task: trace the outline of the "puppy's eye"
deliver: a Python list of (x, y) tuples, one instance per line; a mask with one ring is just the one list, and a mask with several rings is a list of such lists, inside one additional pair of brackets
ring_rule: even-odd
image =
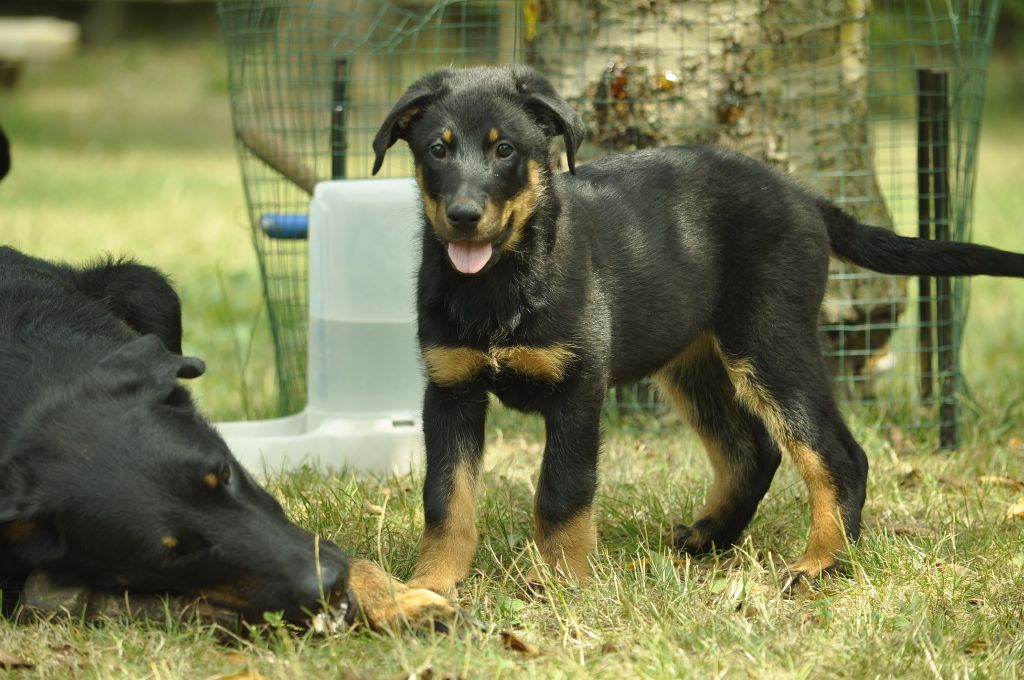
[(502, 142), (497, 145), (496, 150), (496, 155), (500, 158), (504, 159), (509, 157), (513, 154), (515, 150), (513, 146), (506, 142)]
[(447, 150), (444, 144), (439, 143), (435, 143), (429, 147), (428, 151), (432, 157), (439, 160), (445, 158)]
[(229, 465), (224, 465), (220, 473), (220, 479), (222, 483), (226, 485), (230, 483), (231, 477), (231, 469)]

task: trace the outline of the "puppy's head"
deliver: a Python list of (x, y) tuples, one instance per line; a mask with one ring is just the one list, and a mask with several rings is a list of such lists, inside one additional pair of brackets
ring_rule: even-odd
[(387, 150), (399, 139), (406, 140), (413, 154), (426, 217), (437, 237), (446, 248), (452, 267), (464, 274), (479, 274), (494, 265), (504, 253), (516, 250), (526, 224), (542, 200), (549, 168), (551, 140), (558, 135), (564, 139), (569, 170), (575, 173), (575, 154), (586, 132), (581, 118), (554, 90), (550, 83), (526, 66), (496, 67), (432, 71), (410, 86), (386, 118), (373, 143), (376, 156), (373, 172), (378, 173)]
[(234, 458), (218, 434), (198, 415), (187, 391), (176, 378), (195, 378), (204, 371), (202, 361), (169, 353), (155, 336), (145, 336), (115, 350), (73, 384), (55, 388), (45, 401), (29, 413), (7, 444), (0, 487), (0, 547), (24, 572), (42, 569), (58, 580), (102, 590), (170, 593), (196, 597), (257, 617), (264, 611), (282, 611), (291, 620), (302, 620), (323, 603), (347, 598), (347, 562), (338, 548), (291, 523), (276, 500), (260, 487)]

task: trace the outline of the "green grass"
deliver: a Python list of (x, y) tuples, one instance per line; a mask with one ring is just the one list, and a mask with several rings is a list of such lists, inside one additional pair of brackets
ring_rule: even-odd
[[(0, 621), (0, 650), (26, 657), (36, 665), (11, 677), (86, 678), (211, 678), (251, 670), (269, 678), (532, 677), (1020, 677), (1024, 671), (1024, 521), (1003, 519), (1006, 509), (1022, 492), (978, 482), (982, 474), (1024, 479), (1024, 292), (1019, 281), (980, 279), (972, 283), (971, 318), (964, 344), (964, 366), (973, 392), (961, 450), (936, 455), (925, 442), (892, 440), (889, 423), (853, 413), (850, 422), (873, 463), (863, 538), (853, 551), (850, 576), (828, 580), (814, 596), (784, 599), (777, 592), (782, 560), (801, 552), (808, 524), (805, 490), (791, 466), (785, 466), (734, 556), (674, 562), (658, 540), (671, 519), (688, 519), (708, 491), (708, 467), (696, 439), (672, 419), (612, 423), (607, 429), (598, 506), (602, 543), (593, 587), (553, 587), (546, 602), (522, 597), (520, 574), (530, 568), (531, 496), (543, 442), (540, 422), (501, 411), (491, 419), (479, 520), (482, 540), (473, 572), (460, 601), (486, 623), (517, 629), (543, 649), (540, 658), (526, 659), (504, 649), (493, 635), (406, 635), (388, 639), (364, 632), (325, 639), (267, 631), (249, 642), (223, 645), (207, 627), (124, 622), (90, 627), (67, 621), (19, 626)], [(133, 254), (173, 275), (185, 301), (186, 349), (207, 359), (210, 372), (195, 385), (205, 410), (216, 419), (263, 416), (272, 406), (271, 357), (230, 132), (221, 52), (213, 43), (189, 45), (144, 43), (86, 52), (73, 65), (30, 71), (18, 91), (0, 94), (3, 124), (15, 141), (15, 174), (0, 186), (0, 241), (43, 256), (81, 261), (104, 251)], [(402, 577), (408, 576), (421, 524), (418, 477), (373, 478), (305, 473), (270, 480), (272, 489), (297, 520), (359, 555), (378, 560)], [(985, 121), (974, 222), (976, 241), (1023, 250), (1024, 126), (1007, 117)], [(243, 359), (254, 336), (251, 360)]]

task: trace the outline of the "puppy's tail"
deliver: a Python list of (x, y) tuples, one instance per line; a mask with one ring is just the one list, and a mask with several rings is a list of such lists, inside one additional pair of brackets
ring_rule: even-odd
[(901, 236), (882, 228), (865, 225), (829, 202), (822, 201), (820, 207), (826, 223), (832, 251), (838, 257), (879, 273), (902, 275), (960, 276), (981, 275), (1024, 277), (1024, 254), (1016, 253), (976, 244), (951, 241), (937, 241)]

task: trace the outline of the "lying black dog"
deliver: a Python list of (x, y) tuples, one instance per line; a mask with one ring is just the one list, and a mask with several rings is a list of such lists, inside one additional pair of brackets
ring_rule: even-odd
[[(835, 565), (847, 542), (858, 537), (868, 469), (868, 459), (841, 419), (819, 347), (817, 321), (831, 254), (887, 274), (1024, 276), (1024, 256), (975, 245), (921, 241), (862, 224), (787, 176), (739, 154), (710, 147), (671, 147), (614, 156), (575, 169), (574, 156), (585, 132), (581, 119), (545, 80), (524, 66), (433, 71), (412, 85), (389, 113), (374, 141), (377, 172), (389, 147), (404, 138), (413, 153), (425, 214), (418, 288), (419, 339), (428, 377), (423, 418), (426, 445), (425, 528), (413, 584), (447, 592), (469, 571), (477, 540), (474, 507), (489, 391), (514, 408), (543, 413), (548, 434), (535, 500), (536, 543), (548, 564), (585, 579), (597, 535), (592, 507), (596, 486), (601, 412), (608, 387), (653, 374), (703, 439), (716, 477), (709, 498), (692, 525), (676, 526), (673, 538), (678, 548), (697, 553), (733, 543), (751, 519), (787, 449), (810, 489), (811, 535), (805, 554), (791, 566), (792, 577), (812, 577)], [(553, 174), (549, 147), (554, 136), (564, 137), (570, 174)]]
[(4, 605), (9, 612), (16, 590), (30, 572), (42, 570), (59, 582), (82, 584), (97, 590), (182, 594), (256, 617), (267, 611), (282, 611), (289, 620), (302, 621), (326, 603), (342, 606), (348, 599), (348, 563), (338, 547), (289, 522), (278, 503), (235, 460), (221, 438), (199, 414), (178, 378), (195, 378), (204, 372), (202, 360), (180, 356), (182, 329), (178, 296), (158, 270), (130, 262), (111, 261), (80, 269), (36, 259), (6, 247), (0, 249), (0, 583), (7, 589)]

